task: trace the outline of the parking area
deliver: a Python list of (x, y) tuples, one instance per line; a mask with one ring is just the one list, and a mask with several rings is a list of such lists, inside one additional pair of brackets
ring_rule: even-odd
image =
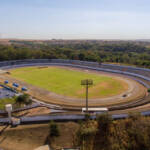
[(12, 91), (6, 88), (1, 85), (0, 86), (0, 99), (7, 98), (9, 98), (15, 96), (15, 93)]

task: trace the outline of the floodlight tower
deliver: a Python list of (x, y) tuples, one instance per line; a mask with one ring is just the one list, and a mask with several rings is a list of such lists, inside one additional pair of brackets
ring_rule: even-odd
[(81, 80), (81, 85), (87, 86), (86, 87), (86, 111), (88, 114), (88, 90), (89, 86), (93, 85), (93, 80), (91, 79), (87, 79), (85, 80)]
[(11, 124), (11, 116), (12, 108), (12, 104), (7, 104), (6, 103), (5, 108), (8, 113), (9, 124), (10, 122)]

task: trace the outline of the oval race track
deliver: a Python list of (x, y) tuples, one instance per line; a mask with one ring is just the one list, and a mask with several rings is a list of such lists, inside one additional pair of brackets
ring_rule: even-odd
[[(130, 66), (124, 66), (108, 64), (103, 64), (99, 65), (98, 63), (92, 62), (88, 62), (69, 60), (61, 60), (51, 59), (47, 59), (41, 60), (43, 59), (39, 59), (37, 60), (24, 60), (10, 61), (0, 62), (0, 68), (5, 70), (19, 67), (34, 66), (40, 66), (40, 65), (44, 66), (55, 65), (62, 66), (66, 66), (84, 69), (106, 72), (114, 74), (119, 75), (125, 76), (132, 79), (146, 87), (147, 89), (150, 88), (150, 69), (132, 67)], [(41, 122), (46, 122), (50, 120), (61, 121), (67, 121), (72, 120), (76, 121), (77, 120), (84, 119), (84, 115), (57, 115), (53, 116), (46, 116), (26, 117), (21, 117), (21, 123), (23, 124)], [(150, 96), (148, 93), (146, 96), (140, 99), (124, 104), (122, 104), (114, 106), (110, 106), (109, 109), (110, 111), (117, 110), (122, 110), (131, 108), (143, 105), (143, 107), (150, 102)], [(113, 119), (118, 119), (125, 118), (129, 115), (125, 114), (117, 114), (113, 115), (112, 116)], [(140, 113), (145, 116), (149, 116), (150, 114), (150, 110), (146, 110)], [(2, 118), (1, 117), (0, 122), (7, 123), (8, 123), (8, 119), (6, 118)], [(93, 118), (96, 116), (92, 116)]]
[[(150, 69), (141, 68), (137, 68), (129, 66), (124, 66), (108, 64), (103, 64), (99, 65), (98, 63), (93, 62), (89, 62), (72, 60), (68, 60), (52, 59), (35, 59), (33, 60), (24, 60), (8, 61), (0, 62), (0, 68), (5, 70), (10, 69), (21, 67), (32, 66), (48, 66), (52, 65), (72, 67), (83, 69), (85, 69), (97, 71), (110, 73), (116, 75), (121, 75), (130, 78), (135, 81), (138, 82), (147, 88), (150, 88)], [(147, 95), (147, 96), (128, 103), (126, 103), (122, 105), (109, 106), (109, 110), (124, 109), (133, 107), (145, 104), (149, 102), (149, 95)]]

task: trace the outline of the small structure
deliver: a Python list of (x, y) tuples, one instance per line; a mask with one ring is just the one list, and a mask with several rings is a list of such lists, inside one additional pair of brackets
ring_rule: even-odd
[[(108, 108), (102, 107), (104, 108), (88, 108), (88, 112), (91, 113), (101, 113), (108, 112)], [(82, 113), (86, 112), (86, 108), (82, 108)]]
[(4, 83), (7, 84), (10, 82), (7, 80), (5, 80)]
[(13, 83), (14, 88), (15, 87), (19, 87), (19, 84), (15, 83)]
[(27, 88), (26, 87), (22, 87), (21, 90), (23, 91), (27, 91)]
[(11, 116), (12, 108), (12, 104), (7, 104), (6, 103), (5, 108), (8, 113), (8, 117), (10, 125), (11, 123)]

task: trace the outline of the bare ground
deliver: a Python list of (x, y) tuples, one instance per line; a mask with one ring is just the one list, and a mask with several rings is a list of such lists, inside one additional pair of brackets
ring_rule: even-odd
[[(0, 135), (0, 148), (2, 148), (5, 150), (33, 150), (38, 147), (43, 145), (48, 144), (52, 142), (52, 144), (51, 144), (54, 148), (55, 149), (60, 149), (63, 147), (69, 147), (69, 148), (73, 147), (75, 139), (75, 134), (78, 129), (79, 125), (76, 123), (72, 122), (68, 122), (66, 123), (58, 123), (58, 127), (60, 131), (60, 135), (59, 137), (52, 141), (50, 140), (52, 139), (48, 138), (49, 132), (49, 126), (48, 124), (36, 125), (27, 125), (19, 126), (16, 128), (9, 128), (11, 127), (6, 128), (4, 132)], [(0, 128), (1, 131), (4, 127), (5, 126), (1, 127)]]

